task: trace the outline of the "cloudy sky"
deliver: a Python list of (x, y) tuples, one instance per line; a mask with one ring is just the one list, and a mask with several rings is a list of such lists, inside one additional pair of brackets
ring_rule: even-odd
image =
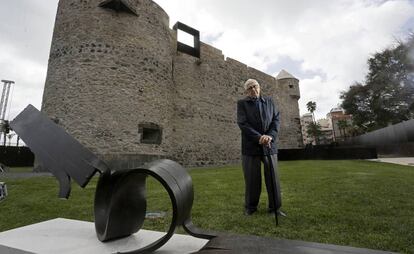
[[(271, 75), (276, 75), (281, 69), (285, 69), (300, 80), (301, 98), (299, 102), (301, 114), (306, 113), (306, 103), (311, 100), (317, 102), (316, 118), (321, 118), (340, 102), (339, 94), (354, 82), (363, 80), (367, 70), (366, 61), (373, 54), (394, 43), (396, 39), (403, 39), (414, 30), (414, 0), (391, 1), (377, 0), (297, 0), (293, 1), (271, 0), (203, 0), (154, 0), (170, 14), (170, 27), (178, 20), (200, 30), (203, 41), (222, 50), (226, 57), (234, 58)], [(0, 4), (0, 79), (15, 80), (8, 117), (10, 120), (29, 103), (40, 108), (54, 23), (58, 0), (2, 0)]]

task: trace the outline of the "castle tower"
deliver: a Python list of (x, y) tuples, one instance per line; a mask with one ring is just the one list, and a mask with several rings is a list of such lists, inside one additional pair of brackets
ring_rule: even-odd
[[(47, 78), (43, 96), (42, 111), (55, 120), (83, 144), (98, 154), (115, 167), (130, 167), (136, 162), (165, 156), (172, 145), (169, 124), (171, 114), (172, 65), (176, 44), (174, 35), (169, 28), (169, 18), (163, 9), (150, 0), (61, 0), (59, 4), (50, 54)], [(128, 165), (118, 163), (129, 161)], [(142, 154), (147, 155), (143, 159)]]
[(299, 80), (295, 77), (286, 71), (282, 69), (276, 77), (278, 84), (278, 90), (281, 95), (277, 97), (281, 106), (280, 110), (281, 112), (281, 122), (279, 139), (280, 147), (283, 147), (285, 149), (293, 149), (303, 147), (302, 136), (300, 124), (299, 108), (298, 101), (300, 99)]

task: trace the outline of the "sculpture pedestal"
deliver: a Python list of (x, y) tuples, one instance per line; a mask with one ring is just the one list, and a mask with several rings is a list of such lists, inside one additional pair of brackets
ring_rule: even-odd
[[(141, 230), (137, 233), (129, 237), (109, 242), (103, 243), (97, 239), (95, 231), (94, 223), (82, 221), (59, 218), (3, 232), (0, 233), (0, 253), (5, 254), (26, 254), (30, 253), (53, 254), (79, 254), (83, 253), (88, 254), (100, 254), (122, 252), (135, 250), (145, 246), (153, 242), (162, 237), (166, 233), (145, 230)], [(175, 234), (167, 243), (154, 253), (177, 254), (190, 253), (195, 252), (202, 248), (209, 240), (195, 238), (191, 236)]]

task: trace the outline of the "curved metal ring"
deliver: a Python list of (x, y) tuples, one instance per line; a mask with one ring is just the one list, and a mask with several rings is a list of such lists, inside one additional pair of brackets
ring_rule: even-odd
[(157, 160), (141, 168), (114, 172), (104, 172), (99, 179), (96, 191), (95, 200), (95, 225), (98, 239), (102, 241), (108, 241), (127, 236), (137, 232), (142, 226), (145, 219), (146, 205), (145, 180), (148, 175), (153, 177), (162, 184), (169, 194), (173, 209), (173, 217), (168, 231), (166, 235), (149, 245), (134, 251), (124, 252), (125, 253), (146, 253), (154, 251), (166, 243), (173, 235), (177, 226), (182, 225), (187, 232), (193, 236), (210, 239), (216, 236), (204, 232), (193, 226), (190, 215), (193, 202), (193, 189), (191, 177), (183, 167), (174, 161), (168, 160)]

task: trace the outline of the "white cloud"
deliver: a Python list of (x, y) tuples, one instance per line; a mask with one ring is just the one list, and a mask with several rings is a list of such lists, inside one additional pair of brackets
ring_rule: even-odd
[[(339, 102), (338, 98), (341, 91), (340, 87), (342, 86), (342, 80), (337, 78), (329, 79), (325, 79), (317, 75), (313, 77), (308, 79), (302, 79), (300, 85), (301, 83), (301, 99), (299, 100), (299, 104), (302, 114), (307, 112), (306, 104), (310, 101), (317, 101), (317, 110), (316, 118), (325, 118), (330, 109), (337, 106)], [(326, 110), (319, 110), (321, 109), (328, 109)]]
[(12, 1), (0, 1), (0, 33), (2, 37), (0, 41), (0, 79), (6, 79), (16, 81), (12, 86), (6, 118), (12, 119), (29, 104), (33, 104), (35, 107), (40, 108), (42, 98), (43, 88), (46, 76), (47, 64), (48, 59), (57, 4), (57, 0), (16, 0)]
[(27, 58), (19, 54), (19, 52), (14, 48), (3, 44), (0, 48), (0, 66), (2, 66), (2, 79), (12, 80), (16, 82), (12, 87), (9, 102), (6, 118), (12, 119), (29, 104), (33, 104), (35, 107), (40, 108), (41, 98), (42, 98), (43, 86), (45, 80), (47, 68), (46, 66), (42, 64)]

